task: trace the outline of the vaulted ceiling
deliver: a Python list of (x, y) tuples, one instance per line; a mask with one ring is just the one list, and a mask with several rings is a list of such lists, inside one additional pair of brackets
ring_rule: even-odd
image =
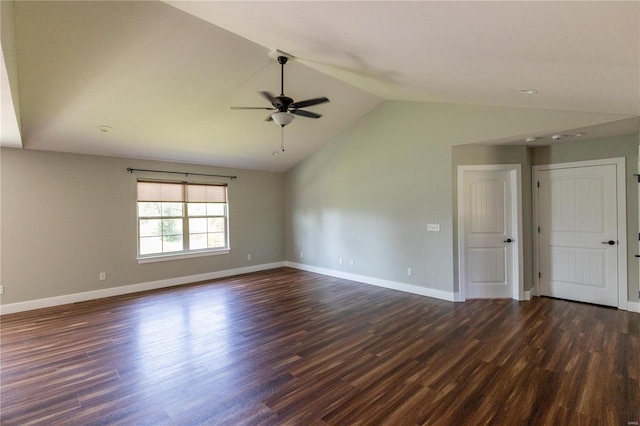
[[(180, 161), (284, 172), (386, 100), (469, 104), (606, 113), (611, 114), (611, 123), (593, 134), (638, 132), (640, 109), (640, 2), (575, 1), (571, 2), (487, 2), (343, 1), (331, 2), (107, 1), (2, 1), (2, 146), (16, 146), (16, 136), (6, 112), (12, 111), (20, 145), (24, 148)], [(269, 106), (258, 91), (280, 92), (280, 67), (270, 55), (276, 48), (296, 57), (285, 67), (285, 93), (296, 100), (325, 96), (332, 102), (307, 108), (324, 116), (317, 120), (299, 116), (284, 131), (286, 152), (280, 152), (281, 134), (277, 124), (264, 121), (270, 111), (232, 110), (230, 106)], [(99, 132), (98, 126), (110, 126), (112, 132)], [(522, 94), (521, 89), (536, 89), (536, 94)]]

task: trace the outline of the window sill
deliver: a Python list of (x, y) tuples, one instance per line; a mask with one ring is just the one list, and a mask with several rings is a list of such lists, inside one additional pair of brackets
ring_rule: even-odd
[(184, 259), (226, 254), (227, 254), (231, 251), (228, 249), (222, 249), (220, 250), (212, 250), (206, 251), (185, 253), (175, 254), (161, 255), (145, 257), (138, 257), (137, 260), (138, 264), (150, 263), (167, 261)]

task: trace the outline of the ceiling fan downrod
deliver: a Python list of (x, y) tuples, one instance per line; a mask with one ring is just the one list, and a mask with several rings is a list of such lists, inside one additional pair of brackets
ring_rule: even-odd
[(277, 59), (281, 66), (281, 92), (280, 96), (284, 98), (284, 65), (287, 63), (288, 59), (286, 56), (279, 56)]

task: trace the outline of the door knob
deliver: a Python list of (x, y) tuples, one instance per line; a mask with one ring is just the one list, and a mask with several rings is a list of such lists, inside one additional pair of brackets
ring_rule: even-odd
[(613, 240), (611, 240), (602, 242), (600, 243), (602, 244), (614, 245), (617, 243)]
[(507, 238), (509, 239), (502, 241), (506, 243), (511, 243), (513, 240), (511, 238)]

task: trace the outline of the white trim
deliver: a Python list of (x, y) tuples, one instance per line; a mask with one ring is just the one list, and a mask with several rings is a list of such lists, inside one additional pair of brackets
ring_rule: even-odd
[(8, 314), (74, 303), (108, 297), (133, 293), (193, 283), (201, 281), (210, 280), (276, 268), (285, 266), (285, 262), (276, 262), (258, 265), (192, 275), (161, 280), (121, 286), (98, 290), (27, 301), (3, 305), (0, 305), (0, 315)]
[(138, 264), (150, 263), (167, 261), (201, 257), (217, 255), (222, 255), (231, 253), (229, 249), (224, 249), (220, 250), (211, 250), (196, 252), (197, 251), (177, 254), (159, 255), (143, 257), (138, 257), (137, 260)]
[(464, 201), (464, 191), (462, 187), (465, 172), (472, 171), (507, 171), (511, 172), (513, 204), (515, 210), (512, 217), (517, 223), (513, 224), (514, 231), (514, 235), (513, 239), (517, 242), (517, 253), (514, 253), (514, 258), (512, 298), (518, 300), (529, 300), (525, 294), (524, 289), (524, 253), (523, 234), (522, 189), (522, 168), (521, 164), (497, 164), (493, 165), (466, 165), (457, 167), (457, 189), (458, 229), (458, 286), (459, 292), (455, 294), (459, 297), (459, 301), (465, 301), (465, 287), (462, 283), (465, 275), (464, 236), (464, 213), (462, 208)]
[[(533, 166), (533, 170), (532, 188), (534, 231), (539, 227), (539, 206), (537, 182), (539, 181), (539, 172), (547, 170), (551, 170), (608, 165), (616, 165), (617, 219), (618, 246), (618, 309), (624, 310), (628, 310), (627, 292), (628, 294), (627, 253), (626, 201), (626, 162), (624, 157), (612, 158), (584, 161), (550, 164)], [(534, 234), (534, 288), (536, 294), (540, 295), (540, 280), (537, 273), (540, 269), (540, 251), (539, 235), (536, 231)]]
[(394, 290), (450, 301), (460, 301), (456, 298), (457, 293), (434, 289), (393, 281), (339, 271), (286, 261), (285, 266), (297, 269), (320, 274), (376, 286)]
[(632, 312), (640, 313), (640, 302), (636, 302), (628, 301), (627, 304), (627, 309), (625, 310)]

